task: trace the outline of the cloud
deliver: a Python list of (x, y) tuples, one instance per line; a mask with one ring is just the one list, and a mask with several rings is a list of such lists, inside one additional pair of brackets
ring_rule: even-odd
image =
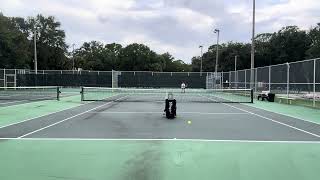
[[(159, 53), (169, 52), (177, 58), (189, 62), (193, 56), (197, 56), (201, 53), (198, 48), (200, 44), (206, 47), (215, 43), (216, 36), (213, 32), (214, 27), (221, 30), (221, 42), (234, 41), (250, 42), (251, 36), (252, 6), (252, 0), (230, 0), (226, 1), (216, 0), (123, 0), (119, 1), (111, 0), (93, 0), (89, 1), (81, 0), (30, 0), (26, 1), (18, 0), (0, 0), (0, 11), (7, 16), (19, 16), (23, 17), (34, 16), (40, 13), (46, 15), (53, 15), (62, 23), (62, 27), (66, 32), (66, 39), (68, 44), (76, 43), (78, 48), (85, 41), (95, 40), (107, 43), (116, 42), (126, 44), (137, 42), (146, 44), (152, 49)], [(303, 29), (307, 29), (319, 22), (320, 12), (320, 0), (304, 0), (302, 4), (300, 0), (256, 0), (257, 24), (257, 33), (278, 31), (281, 27), (288, 25), (297, 25)]]
[(271, 5), (260, 9), (258, 12), (259, 17), (258, 22), (267, 23), (271, 25), (272, 29), (275, 30), (287, 25), (297, 25), (304, 29), (309, 29), (311, 25), (313, 25), (319, 22), (320, 12), (318, 11), (320, 7), (320, 1), (312, 0), (304, 0), (302, 4), (302, 2), (298, 0), (289, 0), (282, 3), (276, 4)]

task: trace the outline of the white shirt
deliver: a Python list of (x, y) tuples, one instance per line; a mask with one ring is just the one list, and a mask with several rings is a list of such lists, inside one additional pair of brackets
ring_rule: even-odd
[(181, 86), (182, 90), (183, 89), (186, 87), (185, 83), (182, 83)]

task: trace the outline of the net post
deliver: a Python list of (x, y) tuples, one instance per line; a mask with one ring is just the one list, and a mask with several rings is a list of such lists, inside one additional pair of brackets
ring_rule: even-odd
[(251, 89), (251, 102), (249, 103), (253, 103), (254, 97), (254, 89)]
[(57, 100), (60, 101), (60, 95), (61, 91), (60, 93), (60, 87), (58, 85), (56, 89), (57, 93)]
[(84, 101), (84, 87), (81, 87), (81, 92), (80, 90), (81, 97), (81, 101)]

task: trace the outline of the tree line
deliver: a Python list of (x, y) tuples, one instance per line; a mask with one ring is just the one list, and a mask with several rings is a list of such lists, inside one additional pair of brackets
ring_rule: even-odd
[(186, 71), (191, 71), (191, 66), (185, 63), (181, 60), (175, 60), (173, 56), (168, 53), (158, 54), (145, 45), (141, 44), (134, 43), (124, 47), (122, 45), (114, 43), (110, 44), (105, 44), (95, 41), (85, 42), (79, 49), (75, 50), (73, 58), (75, 63), (75, 67), (81, 67), (82, 69), (93, 70), (104, 70), (108, 71), (112, 70), (133, 71), (156, 71), (163, 72)]
[[(298, 61), (306, 59), (320, 58), (320, 22), (317, 26), (313, 27), (308, 31), (302, 30), (296, 26), (290, 26), (284, 27), (277, 32), (271, 33), (266, 33), (258, 34), (255, 38), (255, 67), (259, 67)], [(235, 56), (238, 56), (237, 69), (249, 69), (251, 65), (251, 43), (228, 42), (219, 46), (219, 65), (218, 69), (225, 72), (234, 70)], [(208, 52), (203, 54), (203, 67), (204, 71), (213, 71), (215, 66), (216, 50), (216, 45), (213, 45), (208, 48)], [(192, 71), (200, 71), (200, 63), (201, 57), (192, 57)]]
[[(133, 71), (157, 71), (164, 72), (181, 71), (192, 71), (196, 72), (200, 71), (200, 56), (191, 58), (191, 64), (187, 64), (183, 60), (175, 59), (170, 53), (159, 54), (152, 50), (146, 45), (134, 43), (126, 46), (116, 43), (104, 44), (98, 41), (85, 42), (79, 48), (72, 51), (68, 51), (69, 47), (65, 41), (66, 36), (64, 31), (61, 27), (61, 23), (52, 16), (47, 17), (40, 14), (35, 17), (22, 18), (20, 17), (7, 17), (0, 13), (0, 68), (12, 68), (33, 69), (34, 61), (34, 37), (36, 36), (37, 49), (38, 69), (45, 70), (71, 70), (73, 67), (77, 69), (109, 71), (110, 70)], [(255, 61), (256, 67), (320, 57), (320, 23), (306, 31), (296, 26), (291, 26), (283, 27), (279, 32), (258, 34), (255, 39), (256, 44)], [(250, 68), (250, 57), (251, 43), (229, 42), (219, 45), (219, 71), (229, 71), (234, 69), (234, 57), (238, 55), (238, 69), (243, 69)], [(212, 44), (203, 55), (202, 59), (203, 63), (203, 71), (213, 72), (215, 68), (216, 44)]]

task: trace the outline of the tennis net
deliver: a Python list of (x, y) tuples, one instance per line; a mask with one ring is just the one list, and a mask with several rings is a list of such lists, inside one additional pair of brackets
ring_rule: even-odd
[(53, 86), (40, 86), (38, 87), (0, 87), (0, 100), (28, 100), (32, 101), (41, 100), (59, 100), (60, 92), (60, 91), (59, 87)]
[(173, 94), (173, 98), (177, 100), (177, 102), (197, 102), (220, 103), (253, 103), (253, 91), (250, 89), (186, 89), (184, 94), (181, 89), (146, 89), (114, 88), (92, 87), (82, 87), (81, 92), (81, 97), (82, 101), (107, 101), (130, 102), (163, 102), (169, 94)]

